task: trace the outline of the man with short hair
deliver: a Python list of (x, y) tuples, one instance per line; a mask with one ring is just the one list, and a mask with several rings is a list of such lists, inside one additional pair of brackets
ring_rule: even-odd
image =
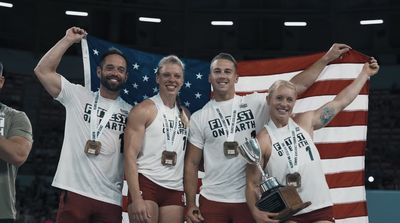
[[(12, 108), (0, 102), (0, 223), (5, 223), (14, 222), (16, 218), (16, 193), (15, 184), (18, 168), (20, 166), (25, 162), (32, 148), (32, 129), (30, 121), (25, 113)], [(0, 61), (0, 89), (2, 89), (5, 82), (5, 78), (3, 74), (3, 65)]]
[(66, 35), (46, 53), (35, 68), (35, 74), (50, 95), (64, 105), (66, 109), (66, 121), (63, 145), (57, 170), (52, 185), (63, 190), (61, 194), (57, 216), (57, 223), (89, 223), (100, 222), (109, 223), (122, 222), (122, 210), (121, 206), (123, 179), (123, 135), (128, 113), (132, 107), (120, 98), (120, 90), (128, 78), (127, 69), (127, 60), (120, 50), (114, 49), (104, 53), (100, 64), (97, 68), (97, 74), (100, 79), (100, 87), (97, 92), (93, 92), (80, 85), (70, 83), (66, 78), (55, 72), (66, 50), (75, 43), (79, 42), (87, 35), (86, 31), (78, 27), (72, 27), (66, 31)]
[[(213, 98), (200, 110), (196, 112), (191, 116), (189, 136), (189, 142), (185, 159), (184, 184), (187, 203), (186, 219), (190, 223), (204, 222), (209, 223), (240, 223), (244, 222), (249, 223), (254, 221), (247, 205), (245, 196), (246, 180), (245, 170), (246, 162), (238, 156), (237, 147), (251, 137), (255, 137), (257, 132), (261, 130), (268, 117), (268, 112), (265, 102), (266, 94), (256, 93), (244, 96), (235, 95), (235, 85), (238, 79), (236, 60), (229, 54), (221, 53), (211, 60), (209, 80), (213, 88)], [(293, 77), (290, 81), (295, 84), (299, 95), (312, 85), (326, 65), (348, 51), (350, 47), (344, 44), (334, 44), (326, 54), (307, 69)], [(199, 163), (204, 158), (204, 175), (200, 192), (200, 208), (196, 206), (195, 199), (197, 188)]]

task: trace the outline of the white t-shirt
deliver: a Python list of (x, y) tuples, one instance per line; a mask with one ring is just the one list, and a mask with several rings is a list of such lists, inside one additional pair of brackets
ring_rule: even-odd
[[(281, 128), (276, 127), (272, 120), (268, 122), (265, 126), (270, 136), (272, 143), (272, 149), (270, 157), (266, 167), (266, 172), (277, 179), (280, 184), (286, 185), (286, 176), (289, 172), (293, 173), (294, 171), (290, 169), (288, 159), (284, 149), (285, 145), (289, 152), (292, 147), (292, 161), (294, 157), (294, 149), (292, 131), (294, 129), (296, 137), (296, 142), (298, 150), (298, 166), (296, 172), (300, 173), (301, 177), (301, 187), (297, 189), (303, 202), (312, 201), (311, 205), (296, 214), (303, 214), (332, 205), (329, 189), (323, 171), (319, 153), (309, 134), (295, 123), (292, 119), (289, 119), (289, 125)], [(289, 130), (288, 126), (295, 126)]]
[(239, 155), (233, 158), (229, 158), (224, 155), (223, 145), (227, 138), (225, 131), (217, 113), (214, 108), (214, 104), (221, 109), (221, 112), (229, 124), (232, 111), (232, 104), (238, 103), (238, 109), (234, 141), (237, 141), (239, 145), (243, 144), (245, 140), (256, 136), (256, 132), (260, 130), (266, 122), (267, 116), (266, 94), (255, 93), (245, 96), (237, 96), (233, 99), (220, 102), (213, 100), (209, 101), (202, 109), (194, 113), (191, 117), (190, 123), (189, 140), (193, 145), (203, 150), (204, 166), (204, 176), (201, 189), (200, 194), (209, 200), (220, 202), (239, 203), (246, 201), (245, 196), (246, 177), (245, 175), (246, 161)]
[(149, 99), (154, 102), (157, 108), (157, 113), (156, 117), (150, 125), (146, 129), (142, 149), (137, 159), (138, 172), (142, 174), (155, 183), (166, 188), (176, 190), (183, 191), (183, 170), (185, 147), (184, 147), (186, 135), (186, 129), (180, 119), (178, 118), (178, 125), (173, 147), (167, 151), (175, 151), (177, 155), (176, 166), (164, 166), (161, 162), (162, 153), (166, 147), (166, 139), (165, 135), (166, 129), (164, 125), (164, 119), (162, 114), (160, 111), (160, 107), (162, 106), (169, 124), (170, 124), (170, 132), (172, 138), (175, 120), (175, 116), (177, 113), (179, 117), (179, 112), (176, 106), (172, 109), (164, 105), (159, 95), (156, 95)]
[[(85, 144), (90, 138), (90, 115), (95, 93), (79, 85), (71, 83), (62, 76), (62, 89), (56, 100), (60, 101), (66, 109), (66, 118), (64, 138), (61, 154), (57, 169), (52, 185), (59, 188), (101, 201), (121, 206), (122, 197), (123, 175), (123, 147), (121, 142), (126, 124), (128, 113), (132, 106), (121, 100), (116, 111), (109, 120), (98, 140), (101, 142), (101, 149), (99, 155), (89, 155), (84, 152)], [(99, 122), (114, 101), (99, 96), (97, 117)]]

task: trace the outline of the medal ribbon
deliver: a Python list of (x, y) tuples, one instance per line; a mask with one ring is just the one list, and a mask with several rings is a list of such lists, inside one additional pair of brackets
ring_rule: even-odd
[[(93, 102), (93, 106), (91, 110), (91, 116), (90, 126), (91, 134), (90, 139), (95, 141), (99, 138), (103, 131), (105, 126), (114, 113), (117, 109), (117, 105), (121, 103), (122, 99), (119, 97), (112, 103), (99, 124), (96, 123), (98, 123), (98, 119), (97, 112), (98, 114), (98, 109), (99, 91), (95, 93), (95, 97)], [(97, 129), (96, 131), (96, 127), (97, 125)]]
[(234, 97), (233, 100), (232, 107), (231, 111), (232, 110), (230, 121), (228, 124), (224, 116), (221, 111), (221, 110), (217, 105), (215, 101), (214, 100), (213, 107), (218, 116), (219, 121), (220, 120), (225, 131), (227, 136), (227, 141), (229, 142), (233, 142), (234, 140), (236, 126), (238, 109), (238, 102), (237, 97)]
[(298, 149), (297, 142), (296, 138), (295, 127), (291, 119), (289, 119), (288, 123), (289, 131), (291, 132), (292, 138), (292, 144), (294, 148), (294, 154), (291, 152), (285, 142), (282, 143), (282, 145), (284, 149), (288, 160), (289, 166), (293, 173), (298, 171)]
[[(162, 115), (165, 129), (165, 133), (164, 133), (166, 144), (166, 150), (169, 151), (173, 151), (173, 145), (174, 145), (178, 129), (179, 124), (178, 109), (175, 105), (174, 110), (174, 123), (172, 129), (170, 126), (166, 115), (164, 106), (165, 106), (161, 98), (158, 93), (158, 95), (157, 99), (159, 99), (160, 105), (156, 105)], [(171, 136), (171, 132), (172, 130), (172, 134)]]
[[(298, 170), (298, 149), (295, 130), (295, 126), (292, 120), (290, 119), (289, 118), (288, 125), (289, 132), (291, 132), (292, 140), (292, 144), (294, 148), (294, 155), (291, 151), (286, 144), (284, 140), (280, 143), (284, 150), (286, 155), (291, 173), (297, 172)], [(272, 120), (269, 122), (272, 122), (274, 128), (277, 129), (278, 129), (273, 121)], [(275, 138), (279, 139), (277, 136), (272, 133), (269, 132), (270, 135), (274, 135)], [(285, 138), (284, 137), (280, 137), (281, 141)]]

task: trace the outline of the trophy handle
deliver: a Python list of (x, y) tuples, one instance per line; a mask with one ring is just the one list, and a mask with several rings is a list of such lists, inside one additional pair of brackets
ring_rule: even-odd
[(256, 165), (260, 171), (262, 175), (262, 179), (263, 181), (267, 179), (268, 179), (269, 176), (268, 175), (263, 169), (261, 166), (262, 165), (258, 162)]

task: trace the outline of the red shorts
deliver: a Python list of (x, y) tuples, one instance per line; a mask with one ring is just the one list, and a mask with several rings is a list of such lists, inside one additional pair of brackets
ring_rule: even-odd
[(200, 195), (199, 204), (200, 202), (200, 209), (201, 213), (205, 220), (204, 223), (251, 223), (255, 222), (248, 208), (247, 203), (228, 203), (212, 201), (207, 199)]
[(59, 207), (58, 209), (56, 223), (70, 223), (72, 222), (77, 223), (113, 223), (122, 221), (122, 209), (120, 206), (100, 201), (87, 197), (68, 191), (62, 191), (60, 195)]
[(298, 223), (306, 223), (318, 221), (323, 221), (321, 220), (335, 222), (335, 220), (333, 214), (333, 210), (332, 206), (331, 206), (323, 208), (319, 209), (318, 209), (308, 213), (298, 215), (290, 218), (289, 220), (294, 221)]
[[(139, 187), (141, 191), (143, 200), (150, 200), (155, 202), (160, 207), (172, 205), (182, 206), (183, 207), (185, 206), (184, 199), (184, 192), (165, 188), (153, 182), (141, 174), (139, 174)], [(131, 196), (129, 192), (128, 193), (128, 205), (132, 203)]]

